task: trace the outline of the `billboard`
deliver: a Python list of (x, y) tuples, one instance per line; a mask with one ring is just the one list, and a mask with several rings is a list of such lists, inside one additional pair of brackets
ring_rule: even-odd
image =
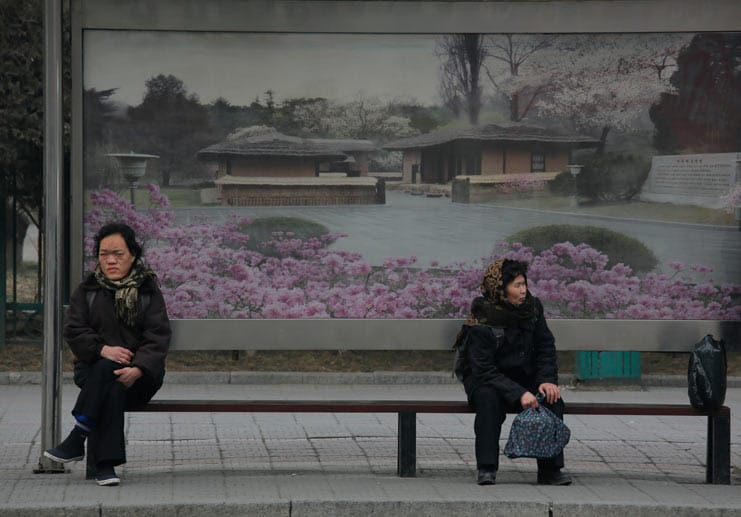
[[(246, 2), (235, 19), (231, 2), (182, 11), (167, 2), (138, 11), (110, 5), (110, 10), (86, 4), (76, 31), (78, 152), (79, 272), (91, 266), (91, 237), (102, 224), (113, 219), (129, 222), (145, 242), (145, 258), (160, 277), (171, 317), (186, 320), (376, 320), (457, 320), (466, 316), (486, 264), (503, 256), (529, 261), (529, 289), (544, 302), (549, 318), (571, 320), (683, 320), (738, 321), (741, 316), (741, 235), (738, 231), (739, 175), (738, 79), (733, 59), (741, 45), (741, 33), (719, 29), (702, 17), (667, 28), (669, 14), (657, 10), (654, 24), (631, 20), (629, 1), (585, 8), (578, 24), (569, 19), (570, 2), (549, 2), (556, 17), (524, 21), (535, 6), (520, 3), (506, 17), (498, 3), (445, 4), (461, 16), (446, 20), (437, 16), (438, 2), (410, 2), (393, 11), (355, 2), (307, 3), (288, 13), (266, 2)], [(723, 166), (710, 176), (699, 176), (686, 157)], [(128, 155), (147, 156), (139, 178), (127, 174)], [(600, 9), (612, 10), (623, 26), (604, 30)], [(650, 189), (659, 180), (669, 186), (657, 200)], [(705, 177), (714, 184), (698, 190)], [(259, 23), (247, 14), (261, 13)]]

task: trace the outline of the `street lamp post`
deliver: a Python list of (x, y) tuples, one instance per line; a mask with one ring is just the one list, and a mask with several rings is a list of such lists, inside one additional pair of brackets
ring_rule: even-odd
[(129, 153), (114, 153), (105, 155), (117, 159), (123, 175), (129, 184), (130, 195), (132, 207), (135, 207), (135, 192), (138, 187), (138, 182), (140, 178), (144, 176), (148, 159), (159, 159), (157, 155), (134, 153), (133, 151)]
[[(579, 175), (584, 165), (574, 164), (569, 164), (568, 166), (571, 174), (574, 179)], [(579, 207), (579, 202), (578, 193), (575, 191), (570, 203), (572, 207)]]

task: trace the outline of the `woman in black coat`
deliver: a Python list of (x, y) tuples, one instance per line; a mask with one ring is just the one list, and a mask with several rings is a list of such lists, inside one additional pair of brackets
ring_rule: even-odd
[(72, 412), (76, 424), (67, 438), (58, 445), (44, 452), (44, 456), (61, 463), (81, 460), (84, 456), (86, 438), (88, 442), (88, 452), (96, 461), (96, 482), (102, 486), (115, 486), (121, 482), (113, 467), (125, 463), (124, 410), (146, 404), (162, 385), (165, 372), (165, 360), (169, 347), (171, 331), (164, 300), (155, 275), (141, 260), (142, 250), (132, 229), (125, 224), (113, 223), (103, 227), (95, 237), (95, 251), (98, 261), (95, 271), (88, 276), (71, 295), (64, 330), (64, 336), (75, 357), (74, 381), (81, 390)]
[[(554, 336), (546, 324), (542, 303), (527, 290), (527, 263), (506, 259), (491, 263), (485, 271), (482, 283), (482, 296), (472, 302), (472, 314), (460, 337), (467, 339), (465, 367), (463, 371), (463, 382), (469, 403), (476, 412), (474, 429), (476, 437), (477, 481), (480, 485), (494, 484), (498, 467), (499, 441), (502, 425), (508, 412), (518, 412), (524, 409), (539, 407), (536, 394), (541, 393), (545, 398), (544, 405), (553, 411), (559, 418), (563, 418), (563, 403), (558, 385), (558, 374)], [(561, 470), (564, 465), (563, 452), (554, 458), (538, 459), (538, 484), (564, 485), (571, 483), (571, 478)], [(501, 329), (499, 335), (484, 325)]]

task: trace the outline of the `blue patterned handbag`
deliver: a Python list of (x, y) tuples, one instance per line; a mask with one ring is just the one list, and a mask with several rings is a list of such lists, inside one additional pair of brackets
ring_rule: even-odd
[[(510, 458), (526, 457), (537, 458), (553, 458), (561, 452), (569, 441), (570, 437), (570, 429), (552, 411), (541, 405), (536, 409), (528, 408), (519, 413), (513, 421), (508, 440), (504, 449), (504, 454)], [(542, 395), (538, 394), (538, 401), (542, 402)]]

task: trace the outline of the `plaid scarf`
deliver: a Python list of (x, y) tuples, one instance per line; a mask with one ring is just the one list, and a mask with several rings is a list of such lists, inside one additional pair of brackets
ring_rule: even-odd
[(135, 324), (139, 309), (139, 289), (146, 279), (150, 278), (156, 282), (157, 278), (155, 273), (138, 258), (125, 278), (118, 280), (109, 280), (103, 273), (99, 264), (96, 267), (94, 274), (99, 285), (104, 288), (114, 292), (114, 306), (116, 317), (122, 322), (132, 328)]

